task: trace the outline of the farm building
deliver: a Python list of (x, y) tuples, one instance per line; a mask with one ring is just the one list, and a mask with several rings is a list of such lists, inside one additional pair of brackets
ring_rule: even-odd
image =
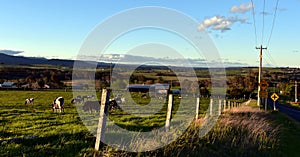
[(175, 95), (180, 95), (181, 94), (181, 90), (177, 89), (173, 89), (175, 90), (171, 90), (171, 93)]
[(133, 92), (137, 92), (146, 93), (150, 92), (158, 94), (167, 94), (170, 89), (170, 85), (168, 84), (129, 84), (131, 85), (127, 85), (126, 89), (128, 90), (126, 91)]
[(5, 83), (1, 84), (1, 88), (17, 88), (17, 85), (13, 82), (3, 82)]
[(72, 89), (75, 90), (82, 90), (84, 87), (84, 85), (82, 84), (72, 84)]

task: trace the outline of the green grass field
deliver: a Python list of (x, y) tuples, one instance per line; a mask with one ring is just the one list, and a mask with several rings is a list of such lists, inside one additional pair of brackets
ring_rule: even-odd
[[(15, 138), (20, 138), (24, 139), (21, 144), (13, 143), (1, 144), (0, 154), (6, 156), (52, 156), (68, 154), (72, 156), (78, 155), (81, 151), (92, 146), (90, 142), (94, 140), (89, 134), (88, 130), (84, 126), (76, 113), (76, 109), (69, 103), (72, 98), (72, 92), (30, 91), (0, 91), (0, 135), (0, 140), (7, 140)], [(58, 96), (63, 96), (66, 102), (65, 107), (65, 113), (63, 114), (52, 113), (51, 103)], [(34, 97), (35, 101), (34, 105), (24, 106), (24, 100), (29, 97)]]
[[(300, 153), (297, 147), (300, 143), (299, 125), (283, 115), (279, 113), (265, 113), (255, 108), (250, 109), (232, 110), (224, 112), (213, 129), (205, 137), (199, 137), (198, 132), (203, 120), (203, 115), (199, 120), (194, 122), (177, 140), (162, 148), (147, 152), (137, 153), (133, 153), (117, 150), (109, 146), (102, 144), (99, 152), (94, 152), (95, 138), (84, 124), (76, 109), (75, 105), (70, 103), (73, 96), (73, 92), (57, 91), (0, 91), (0, 142), (0, 156), (93, 156), (95, 153), (99, 156), (296, 156)], [(126, 129), (134, 131), (147, 131), (164, 126), (165, 122), (166, 108), (166, 102), (156, 113), (150, 116), (138, 117), (130, 114), (129, 111), (111, 111), (109, 118), (118, 125)], [(63, 96), (65, 99), (65, 113), (53, 113), (51, 107), (52, 100), (58, 96)], [(202, 115), (207, 111), (208, 100), (202, 99), (199, 113)], [(138, 99), (141, 96), (132, 94), (133, 100), (142, 105), (146, 104), (150, 101), (146, 99)], [(29, 97), (35, 97), (35, 105), (24, 106), (24, 100)], [(84, 113), (91, 118), (97, 121), (98, 113)], [(180, 99), (175, 98), (174, 113), (179, 112), (185, 112), (177, 110), (176, 105)], [(133, 106), (133, 110), (128, 102), (128, 109), (132, 109), (132, 112), (136, 112)], [(95, 123), (90, 126), (95, 127)]]
[[(5, 154), (5, 156), (21, 156), (25, 155), (36, 156), (42, 156), (48, 154), (56, 156), (66, 155), (69, 156), (82, 156), (86, 151), (88, 152), (93, 150), (95, 138), (94, 137), (83, 123), (76, 109), (75, 105), (70, 103), (73, 96), (73, 92), (57, 91), (0, 91), (0, 140), (4, 141), (0, 146), (1, 147), (0, 154)], [(131, 109), (128, 101), (126, 108), (132, 112), (118, 111), (111, 111), (109, 118), (118, 125), (126, 129), (134, 131), (147, 131), (164, 126), (165, 125), (166, 111), (166, 101), (156, 102), (164, 104), (154, 114), (150, 112), (151, 116), (139, 117), (129, 113), (139, 112), (135, 110), (133, 105)], [(65, 99), (65, 113), (53, 113), (52, 110), (51, 105), (54, 98), (62, 95)], [(92, 123), (90, 127), (94, 127), (96, 129), (99, 113), (82, 113), (97, 123)], [(146, 105), (149, 101), (149, 99), (141, 99), (138, 94), (132, 94), (133, 101), (141, 105)], [(34, 105), (24, 105), (24, 100), (30, 97), (36, 98), (35, 99)], [(8, 142), (12, 139), (22, 139), (22, 143)], [(207, 107), (202, 104), (200, 113), (204, 113)], [(173, 115), (177, 112), (177, 108), (175, 104)], [(179, 100), (175, 98), (175, 103)], [(96, 95), (100, 98), (100, 94)]]

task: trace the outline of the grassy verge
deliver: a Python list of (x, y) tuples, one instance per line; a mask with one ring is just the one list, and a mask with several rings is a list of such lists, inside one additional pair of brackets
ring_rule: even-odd
[[(205, 119), (201, 119), (194, 122), (181, 137), (169, 145), (154, 151), (139, 153), (130, 153), (113, 149), (108, 146), (104, 146), (98, 154), (100, 156), (117, 156), (121, 154), (123, 156), (202, 156), (206, 157), (215, 156), (285, 156), (285, 148), (281, 145), (284, 145), (282, 138), (284, 138), (285, 130), (282, 125), (278, 125), (276, 119), (273, 114), (269, 114), (263, 111), (259, 111), (258, 108), (255, 108), (248, 106), (236, 108), (224, 112), (213, 129), (208, 134), (203, 137), (199, 137), (199, 132)], [(251, 102), (250, 105), (253, 106), (255, 102)], [(295, 154), (297, 154), (294, 149)]]
[[(278, 150), (275, 150), (281, 155), (276, 155), (279, 156), (298, 157), (300, 154), (300, 149), (298, 148), (300, 144), (300, 126), (299, 122), (296, 121), (284, 114), (276, 111), (272, 111), (268, 114), (270, 114), (272, 121), (273, 125), (281, 127), (280, 128), (279, 133), (277, 137), (275, 137), (279, 139), (279, 145)], [(252, 102), (248, 105), (250, 106), (258, 109), (258, 106), (256, 105), (257, 101), (250, 101)]]
[(299, 123), (283, 114), (284, 113), (276, 112), (272, 112), (271, 115), (274, 119), (274, 123), (279, 126), (281, 126), (281, 128), (280, 133), (278, 137), (280, 140), (280, 146), (279, 150), (281, 151), (282, 155), (283, 156), (294, 157), (298, 157), (300, 154), (300, 148), (299, 150), (300, 142), (300, 127)]

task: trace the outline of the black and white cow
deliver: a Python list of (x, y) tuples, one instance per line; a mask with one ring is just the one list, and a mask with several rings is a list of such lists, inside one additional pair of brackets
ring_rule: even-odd
[(25, 101), (25, 105), (27, 105), (32, 104), (33, 106), (34, 102), (34, 98), (27, 98)]
[(64, 98), (62, 97), (58, 97), (56, 98), (55, 98), (52, 104), (52, 106), (53, 112), (59, 110), (60, 114), (62, 112), (64, 112)]
[(108, 108), (110, 110), (118, 110), (119, 109), (120, 111), (121, 108), (119, 103), (117, 103), (117, 101), (113, 99), (111, 100), (110, 100)]

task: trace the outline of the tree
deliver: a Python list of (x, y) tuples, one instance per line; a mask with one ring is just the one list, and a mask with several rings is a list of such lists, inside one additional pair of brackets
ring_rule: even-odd
[(42, 88), (45, 86), (45, 83), (43, 79), (39, 79), (37, 83), (38, 83), (39, 87)]
[(35, 77), (34, 79), (32, 75), (28, 75), (30, 76), (27, 76), (25, 80), (30, 83), (35, 83), (36, 82)]
[(164, 81), (163, 77), (159, 76), (154, 82), (155, 83), (164, 83)]

